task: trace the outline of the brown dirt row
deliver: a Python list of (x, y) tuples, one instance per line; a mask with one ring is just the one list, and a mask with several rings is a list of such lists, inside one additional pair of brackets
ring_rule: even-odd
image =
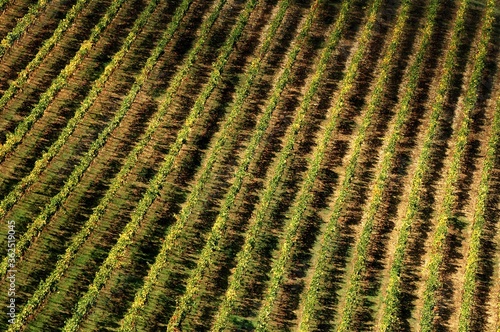
[(21, 1), (8, 1), (4, 8), (0, 13), (0, 41), (14, 28), (16, 24), (18, 19), (22, 18), (27, 12), (29, 7), (37, 1), (34, 0), (25, 0)]
[[(492, 173), (490, 188), (490, 194), (488, 200), (486, 216), (486, 225), (482, 241), (482, 251), (480, 257), (481, 259), (478, 272), (479, 278), (473, 311), (472, 329), (487, 325), (489, 330), (497, 332), (500, 327), (500, 256), (499, 252), (500, 244), (500, 224), (498, 218), (500, 214), (500, 158), (497, 157), (495, 167)], [(487, 323), (483, 325), (483, 317), (487, 317)]]

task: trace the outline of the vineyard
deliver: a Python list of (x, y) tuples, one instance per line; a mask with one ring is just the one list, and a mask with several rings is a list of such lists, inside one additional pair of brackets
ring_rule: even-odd
[(500, 331), (500, 0), (0, 0), (0, 317), (0, 331), (403, 331)]

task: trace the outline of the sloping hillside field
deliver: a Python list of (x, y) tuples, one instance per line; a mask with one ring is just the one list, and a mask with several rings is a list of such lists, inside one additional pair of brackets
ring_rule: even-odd
[(0, 0), (0, 331), (399, 331), (500, 332), (500, 0)]

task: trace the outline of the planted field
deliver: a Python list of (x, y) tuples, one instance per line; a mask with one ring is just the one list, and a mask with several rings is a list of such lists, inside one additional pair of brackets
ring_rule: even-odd
[(1, 331), (500, 331), (500, 3), (495, 0), (171, 0), (0, 0), (0, 273)]

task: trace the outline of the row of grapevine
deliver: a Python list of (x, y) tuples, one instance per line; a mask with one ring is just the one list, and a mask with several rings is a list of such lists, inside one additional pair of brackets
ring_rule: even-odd
[[(417, 53), (409, 69), (407, 81), (402, 98), (397, 107), (398, 111), (396, 115), (396, 120), (392, 129), (388, 134), (385, 139), (387, 143), (383, 150), (381, 161), (378, 167), (375, 178), (375, 182), (372, 186), (371, 193), (371, 199), (363, 214), (363, 228), (356, 247), (356, 252), (354, 258), (354, 267), (349, 282), (345, 304), (343, 307), (342, 322), (338, 330), (348, 330), (352, 328), (351, 325), (353, 316), (359, 306), (361, 299), (360, 293), (363, 274), (366, 268), (367, 260), (367, 252), (373, 228), (375, 217), (381, 204), (384, 193), (396, 150), (396, 147), (401, 137), (401, 132), (404, 126), (407, 122), (410, 111), (410, 104), (415, 93), (424, 60), (430, 41), (439, 5), (439, 0), (433, 0), (430, 5), (427, 12), (425, 25)], [(405, 8), (398, 16), (398, 21), (392, 38), (393, 42), (401, 35), (404, 24), (403, 17), (408, 16), (410, 2), (404, 4)], [(390, 66), (390, 61), (384, 63), (382, 71), (388, 73)], [(379, 82), (382, 86), (386, 83), (382, 76)]]
[(274, 17), (268, 30), (265, 38), (259, 49), (257, 57), (251, 62), (250, 67), (246, 72), (243, 82), (237, 89), (234, 103), (231, 107), (230, 113), (225, 121), (218, 140), (210, 149), (207, 153), (208, 158), (202, 169), (194, 187), (191, 191), (181, 211), (177, 215), (175, 224), (170, 228), (159, 253), (156, 258), (141, 289), (137, 292), (133, 303), (123, 320), (121, 326), (121, 331), (132, 331), (141, 309), (144, 305), (152, 289), (157, 281), (158, 277), (166, 262), (168, 252), (172, 249), (175, 244), (176, 240), (181, 233), (191, 213), (192, 209), (198, 202), (200, 193), (204, 191), (205, 185), (211, 176), (213, 166), (217, 159), (219, 154), (227, 139), (228, 134), (232, 128), (235, 120), (240, 115), (243, 104), (255, 79), (260, 72), (262, 60), (267, 53), (289, 6), (289, 1), (285, 0), (280, 2), (278, 11)]
[[(225, 225), (244, 180), (250, 174), (248, 169), (257, 148), (260, 144), (265, 133), (269, 125), (272, 115), (280, 100), (280, 96), (290, 80), (292, 69), (303, 44), (310, 30), (317, 10), (318, 2), (316, 1), (312, 5), (307, 17), (304, 19), (299, 32), (293, 43), (290, 51), (288, 52), (284, 68), (275, 84), (263, 114), (260, 118), (255, 130), (245, 151), (241, 162), (235, 174), (233, 183), (225, 197), (211, 232), (221, 232), (221, 225)], [(216, 314), (216, 317), (211, 329), (213, 331), (222, 331), (227, 326), (230, 315), (235, 303), (237, 292), (241, 284), (240, 274), (245, 267), (238, 264), (233, 275), (229, 278), (229, 284), (224, 298)], [(245, 258), (248, 262), (248, 257), (242, 256), (240, 252), (237, 257), (238, 262)], [(213, 248), (206, 246), (204, 250), (213, 252)], [(196, 274), (192, 274), (197, 278)]]
[[(42, 212), (29, 227), (28, 233), (31, 233), (25, 236), (21, 241), (21, 246), (18, 248), (21, 255), (22, 252), (39, 230), (36, 227), (42, 226), (49, 217), (56, 211), (58, 204), (62, 202), (64, 195), (68, 195), (71, 191), (71, 186), (75, 186), (78, 182), (80, 175), (87, 168), (81, 164), (89, 164), (92, 160), (87, 153), (87, 157), (80, 161), (80, 166), (73, 170), (72, 179), (67, 181), (66, 185), (66, 189), (62, 190), (63, 192), (51, 198), (51, 203), (42, 208)], [(5, 195), (4, 200), (0, 205), (0, 216), (5, 216), (14, 203), (16, 203), (24, 193), (14, 188), (14, 192), (9, 195)], [(0, 271), (6, 271), (6, 257), (3, 257), (3, 263), (0, 263)], [(108, 16), (114, 16), (119, 8), (115, 8), (107, 12)], [(111, 19), (102, 18), (100, 22), (103, 25), (107, 25)], [(98, 148), (95, 142), (93, 152), (89, 153), (94, 153)], [(89, 50), (89, 47), (83, 47), (79, 50), (85, 49)], [(38, 111), (45, 112), (41, 107)], [(106, 137), (105, 133), (101, 133), (101, 136)], [(96, 31), (96, 27), (94, 27), (94, 32)]]
[(429, 274), (425, 284), (424, 301), (421, 318), (420, 327), (421, 331), (431, 331), (434, 315), (434, 309), (436, 302), (435, 292), (439, 287), (439, 271), (443, 258), (443, 250), (444, 242), (446, 238), (453, 211), (453, 205), (455, 201), (454, 191), (459, 177), (462, 157), (467, 143), (467, 139), (470, 129), (471, 116), (476, 104), (477, 98), (477, 93), (479, 86), (490, 39), (494, 17), (495, 1), (489, 0), (487, 3), (487, 9), (481, 32), (478, 50), (475, 59), (473, 73), (464, 100), (464, 115), (458, 131), (451, 164), (446, 175), (445, 188), (443, 202), (440, 213), (437, 217), (438, 222), (432, 243), (432, 255), (427, 268)]
[(35, 56), (23, 70), (19, 72), (17, 78), (10, 83), (9, 86), (0, 99), (0, 108), (3, 108), (19, 89), (21, 89), (28, 80), (29, 76), (44, 60), (57, 43), (60, 41), (64, 34), (71, 26), (75, 19), (88, 4), (90, 0), (78, 0), (67, 13), (64, 19), (61, 20), (50, 38), (45, 41)]
[[(82, 158), (69, 177), (64, 186), (57, 195), (55, 195), (45, 207), (42, 212), (29, 227), (27, 231), (20, 240), (17, 248), (20, 255), (26, 250), (32, 240), (41, 230), (48, 220), (57, 210), (79, 182), (82, 176), (106, 141), (109, 136), (118, 125), (129, 109), (134, 99), (144, 82), (147, 76), (153, 68), (158, 58), (162, 53), (164, 47), (170, 40), (188, 7), (190, 0), (185, 0), (185, 6), (178, 10), (175, 17), (176, 21), (169, 25), (169, 28), (161, 42), (157, 46), (146, 65), (143, 69), (141, 75), (138, 76), (130, 92), (124, 99), (119, 110), (113, 119), (101, 132), (98, 138), (92, 144), (90, 148)], [(0, 270), (5, 272), (6, 266), (4, 262)]]
[[(285, 241), (281, 248), (290, 251), (299, 223), (310, 199), (310, 192), (318, 173), (328, 141), (337, 124), (337, 119), (354, 84), (359, 71), (360, 64), (365, 55), (381, 5), (381, 1), (373, 1), (369, 16), (359, 38), (356, 52), (353, 57), (341, 84), (341, 89), (333, 107), (329, 112), (331, 118), (327, 126), (327, 130), (313, 158), (313, 164), (308, 173), (298, 203), (294, 208), (294, 212), (286, 233)], [(349, 189), (351, 180), (354, 175), (355, 166), (360, 150), (363, 139), (360, 139), (368, 127), (370, 115), (366, 115), (356, 141), (355, 150), (351, 154), (351, 158), (334, 207), (334, 211), (331, 217), (324, 236), (321, 242), (320, 256), (318, 256), (316, 263), (312, 265), (313, 275), (311, 281), (307, 289), (303, 300), (301, 318), (299, 325), (299, 331), (309, 331), (316, 320), (316, 305), (321, 288), (321, 281), (327, 263), (325, 253), (333, 248), (328, 244), (332, 241), (338, 218)], [(367, 114), (373, 112), (380, 101), (381, 95), (377, 100), (373, 99)], [(283, 270), (286, 264), (285, 260), (277, 270)]]
[[(138, 156), (150, 140), (168, 109), (169, 103), (165, 103), (161, 108), (142, 137), (128, 157), (119, 173), (113, 180), (106, 194), (102, 199), (84, 226), (72, 240), (64, 255), (56, 264), (55, 268), (46, 280), (42, 282), (21, 313), (20, 317), (28, 316), (40, 303), (48, 293), (50, 289), (63, 275), (78, 250), (95, 227), (115, 193), (122, 185), (126, 176), (137, 160)], [(34, 229), (30, 228), (25, 236), (19, 241), (18, 248), (20, 252), (26, 249), (23, 240), (26, 236), (30, 240), (41, 228), (69, 194), (90, 164), (93, 159), (105, 142), (105, 138), (117, 127), (121, 119), (130, 108), (138, 92), (157, 62), (165, 47), (169, 43), (186, 13), (192, 0), (184, 0), (177, 9), (172, 19), (162, 37), (148, 59), (140, 75), (129, 93), (125, 98), (118, 112), (121, 116), (120, 120), (115, 118), (107, 128), (103, 131), (106, 135), (101, 135), (87, 155), (85, 164), (80, 164), (70, 176), (70, 179), (75, 179), (71, 186), (67, 185), (58, 199), (58, 203), (47, 209), (42, 215), (43, 219), (37, 218), (39, 225)], [(198, 46), (192, 49), (185, 64), (174, 78), (168, 92), (171, 98), (188, 72), (199, 50), (206, 40), (209, 31), (219, 14), (226, 0), (221, 0), (214, 9), (211, 16), (206, 20), (201, 30)]]
[[(387, 83), (392, 63), (397, 50), (403, 36), (403, 31), (409, 16), (411, 2), (405, 1), (400, 9), (397, 22), (392, 35), (391, 41), (381, 62), (380, 71), (377, 75), (376, 84), (369, 98), (369, 102), (357, 135), (351, 148), (350, 158), (348, 162), (346, 175), (340, 191), (348, 191), (351, 184), (351, 180), (345, 181), (348, 179), (352, 179), (356, 170), (358, 160), (367, 131), (373, 118), (374, 113), (381, 103), (384, 92), (384, 88)], [(352, 288), (346, 293), (346, 305), (341, 307), (343, 311), (340, 312), (341, 321), (338, 328), (340, 330), (350, 330), (354, 311), (357, 305), (357, 298), (352, 296), (356, 289)], [(351, 279), (351, 287), (356, 285)], [(340, 193), (339, 197), (347, 195)], [(340, 205), (339, 211), (343, 208)], [(353, 277), (357, 274), (354, 274), (350, 277)]]
[[(222, 237), (223, 231), (226, 227), (228, 209), (226, 204), (224, 204), (220, 216), (223, 218), (217, 218), (208, 237), (207, 243), (203, 249), (201, 257), (196, 268), (192, 273), (192, 277), (188, 280), (188, 288), (190, 285), (193, 293), (198, 289), (194, 286), (200, 281), (205, 270), (208, 266), (210, 262), (210, 258), (217, 249), (220, 241)], [(340, 29), (337, 29), (337, 34), (332, 34), (332, 37), (324, 51), (321, 57), (320, 62), (311, 82), (309, 88), (301, 105), (299, 112), (306, 114), (305, 113), (319, 85), (319, 81), (326, 67), (329, 58), (340, 39)], [(342, 25), (345, 20), (345, 15), (349, 8), (350, 3), (348, 2), (346, 6), (343, 6), (343, 10), (340, 16), (339, 22)], [(190, 294), (189, 297), (183, 296), (180, 301), (181, 305), (186, 302), (192, 301), (193, 294)], [(230, 199), (231, 207), (232, 205), (236, 194), (231, 193)], [(238, 181), (238, 185), (242, 182)]]
[(496, 107), (492, 124), (492, 132), (488, 144), (485, 161), (481, 173), (481, 178), (477, 196), (469, 251), (468, 252), (463, 295), (460, 309), (459, 328), (460, 331), (469, 331), (472, 311), (474, 303), (474, 295), (476, 291), (477, 276), (477, 272), (480, 261), (481, 237), (485, 223), (485, 213), (488, 196), (490, 190), (489, 183), (491, 175), (498, 153), (498, 146), (500, 138), (500, 98), (497, 98)]
[(181, 149), (187, 139), (193, 125), (204, 107), (206, 101), (221, 79), (221, 72), (240, 37), (257, 2), (257, 0), (248, 1), (243, 12), (239, 15), (238, 20), (227, 39), (215, 64), (208, 83), (196, 101), (191, 112), (186, 120), (175, 141), (170, 148), (169, 152), (157, 173), (151, 181), (148, 186), (145, 193), (131, 216), (131, 220), (125, 227), (120, 235), (119, 239), (110, 251), (105, 261), (101, 266), (88, 290), (80, 299), (74, 311), (73, 315), (66, 323), (63, 331), (73, 331), (77, 329), (80, 322), (94, 302), (101, 288), (107, 281), (119, 262), (120, 257), (133, 240), (133, 237), (139, 227), (141, 222), (149, 208), (160, 191), (167, 176), (171, 171), (175, 160)]
[[(358, 74), (359, 64), (363, 58), (376, 20), (381, 1), (375, 1), (372, 6), (366, 24), (360, 37), (360, 41), (357, 46), (357, 50), (340, 85), (340, 90), (334, 107), (330, 109), (327, 116), (329, 120), (325, 130), (319, 137), (319, 141), (314, 151), (298, 196), (293, 206), (290, 220), (285, 227), (284, 236), (277, 259), (273, 264), (271, 271), (271, 277), (265, 298), (258, 315), (258, 325), (257, 329), (262, 331), (267, 330), (270, 316), (278, 295), (279, 290), (284, 279), (299, 226), (303, 215), (312, 197), (311, 191), (315, 182), (329, 142), (337, 125), (343, 102), (349, 93)], [(336, 29), (329, 42), (329, 46), (326, 48), (315, 76), (299, 110), (306, 110), (313, 95), (316, 91), (327, 62), (332, 51), (340, 39), (342, 30)], [(338, 23), (342, 26), (345, 22), (351, 2), (347, 1), (343, 5)], [(286, 147), (294, 147), (287, 144)]]
[(413, 177), (409, 194), (409, 201), (399, 233), (393, 261), (390, 272), (389, 280), (384, 303), (383, 316), (380, 329), (384, 331), (391, 331), (395, 329), (398, 319), (398, 312), (400, 305), (400, 281), (408, 239), (411, 231), (411, 226), (415, 218), (419, 208), (420, 198), (424, 177), (429, 167), (429, 163), (433, 142), (436, 135), (440, 117), (442, 112), (446, 96), (450, 87), (453, 73), (456, 63), (458, 48), (460, 44), (460, 39), (464, 26), (465, 15), (469, 4), (469, 0), (464, 0), (461, 5), (457, 14), (450, 43), (447, 52), (435, 101), (432, 106), (432, 112), (430, 116), (430, 124), (426, 132), (422, 150), (418, 159), (416, 171)]
[[(171, 40), (173, 35), (180, 23), (192, 0), (184, 0), (184, 2), (175, 13), (174, 18), (163, 35), (161, 40), (153, 51), (141, 72), (131, 89), (123, 101), (114, 117), (100, 133), (98, 137), (92, 144), (90, 148), (80, 160), (80, 163), (75, 167), (59, 193), (53, 197), (34, 221), (20, 239), (16, 247), (20, 257), (28, 247), (33, 238), (42, 230), (44, 226), (77, 185), (85, 172), (89, 166), (106, 142), (109, 136), (119, 124), (130, 108), (137, 94), (162, 53), (165, 46)], [(6, 260), (5, 258), (0, 266), (0, 274), (4, 274), (7, 268)]]
[(33, 108), (29, 114), (18, 124), (13, 133), (8, 133), (6, 141), (0, 148), (0, 162), (4, 160), (7, 154), (11, 152), (23, 138), (33, 125), (43, 114), (47, 107), (57, 94), (67, 83), (68, 78), (73, 75), (88, 53), (98, 40), (101, 34), (110, 23), (116, 15), (121, 6), (126, 0), (115, 0), (111, 6), (107, 10), (104, 16), (93, 29), (89, 38), (81, 44), (80, 48), (72, 59), (53, 81), (48, 89), (42, 94), (38, 103)]
[[(6, 331), (43, 330), (195, 331), (380, 330), (491, 329), (500, 332), (499, 259), (500, 227), (496, 220), (500, 133), (500, 76), (498, 70), (498, 0), (342, 1), (182, 0), (73, 0), (54, 11), (61, 0), (0, 0), (0, 16), (11, 21), (1, 30), (4, 37), (30, 8), (44, 4), (14, 46), (0, 49), (5, 93), (0, 98), (6, 141), (0, 145), (0, 219), (16, 221), (16, 319), (0, 322)], [(9, 246), (0, 261), (0, 301), (9, 301)]]
[[(229, 216), (229, 212), (241, 187), (243, 178), (241, 173), (237, 175), (237, 181), (233, 183), (222, 205), (222, 210), (219, 214), (214, 223), (198, 259), (195, 269), (190, 271), (190, 276), (186, 283), (186, 290), (178, 301), (178, 304), (169, 322), (168, 327), (169, 331), (181, 326), (183, 320), (192, 308), (199, 294), (200, 283), (205, 274), (208, 267), (214, 262), (213, 258), (213, 254), (219, 250), (220, 242), (223, 238), (228, 226), (227, 222)], [(259, 126), (259, 129), (254, 133), (250, 143), (245, 153), (247, 157), (250, 150), (254, 152), (261, 140), (263, 134), (267, 128), (271, 116), (277, 104), (272, 103), (272, 109), (268, 108), (266, 113), (261, 120), (266, 120), (266, 127)], [(240, 164), (239, 170), (247, 169), (250, 159), (244, 157), (243, 164)], [(280, 9), (284, 15), (284, 6), (288, 7), (288, 1), (284, 1), (280, 3)], [(183, 208), (181, 214), (182, 218), (186, 216), (191, 212), (186, 212)], [(215, 160), (209, 160), (207, 164), (212, 167)], [(274, 87), (282, 91), (282, 86), (278, 84)], [(190, 210), (195, 206), (193, 201), (189, 208)], [(279, 93), (274, 92), (272, 96), (279, 96)], [(268, 46), (272, 39), (268, 39)], [(196, 186), (195, 190), (200, 189)], [(191, 194), (188, 199), (191, 198)]]
[(21, 37), (28, 27), (32, 24), (39, 12), (43, 11), (49, 2), (49, 0), (38, 0), (38, 2), (30, 7), (25, 15), (19, 20), (14, 28), (1, 40), (0, 45), (0, 60), (7, 51), (14, 43), (17, 40)]
[(0, 218), (3, 218), (8, 211), (28, 188), (39, 179), (40, 174), (45, 170), (50, 161), (60, 150), (67, 141), (86, 113), (95, 101), (113, 72), (120, 64), (143, 27), (147, 22), (159, 2), (155, 0), (150, 2), (135, 22), (133, 27), (119, 50), (113, 57), (97, 80), (95, 80), (88, 94), (60, 134), (56, 141), (43, 154), (36, 162), (30, 174), (24, 177), (9, 193), (0, 204)]

